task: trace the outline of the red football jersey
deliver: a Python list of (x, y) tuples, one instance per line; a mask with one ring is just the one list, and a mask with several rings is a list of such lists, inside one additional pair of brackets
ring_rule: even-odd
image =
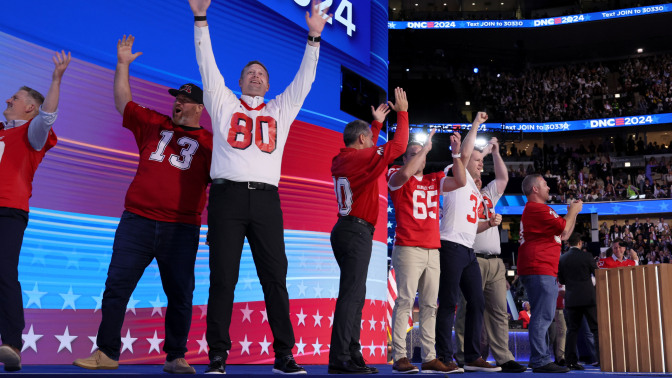
[(557, 277), (559, 259), (561, 252), (561, 234), (566, 224), (565, 219), (559, 216), (555, 211), (545, 204), (527, 201), (521, 218), (520, 231), (520, 245), (518, 251), (517, 269), (519, 275), (549, 275)]
[(378, 217), (378, 197), (379, 193), (378, 180), (379, 176), (387, 171), (387, 166), (405, 151), (408, 140), (408, 112), (397, 112), (398, 124), (394, 139), (381, 146), (375, 146), (364, 149), (342, 148), (339, 154), (333, 158), (331, 170), (334, 182), (339, 209), (339, 216), (349, 215), (357, 217), (375, 225)]
[[(416, 176), (411, 176), (407, 182), (401, 187), (394, 189), (388, 186), (394, 207), (397, 224), (395, 231), (395, 245), (436, 249), (440, 248), (439, 215), (440, 211), (439, 207), (440, 185), (445, 175), (442, 171), (423, 175), (419, 180)], [(391, 178), (401, 167), (395, 166), (388, 170), (387, 181)]]
[(0, 130), (0, 207), (16, 208), (28, 212), (29, 210), (29, 199), (32, 195), (32, 182), (38, 166), (48, 150), (52, 148), (57, 142), (57, 138), (54, 132), (50, 130), (45, 146), (40, 151), (36, 151), (31, 145), (28, 138), (28, 128), (32, 119), (23, 125), (7, 129)]
[(600, 259), (599, 260), (597, 266), (600, 268), (614, 268), (630, 266), (635, 266), (637, 265), (635, 261), (629, 259), (625, 259), (621, 261), (616, 260), (613, 255), (612, 256)]
[(212, 133), (202, 128), (190, 130), (175, 125), (169, 117), (138, 105), (131, 101), (125, 107), (122, 125), (132, 131), (139, 149), (140, 158), (136, 175), (128, 190), (125, 201), (125, 208), (133, 213), (158, 221), (201, 224), (201, 216), (206, 200), (205, 190), (210, 180), (209, 172), (212, 154)]

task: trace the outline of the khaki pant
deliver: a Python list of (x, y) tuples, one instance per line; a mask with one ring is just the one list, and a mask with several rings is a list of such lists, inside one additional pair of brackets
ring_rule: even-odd
[(397, 296), (393, 313), (393, 326), (392, 344), (395, 361), (407, 357), (406, 342), (406, 336), (408, 328), (408, 320), (411, 313), (417, 291), (419, 294), (420, 320), (420, 334), (422, 349), (422, 362), (428, 362), (436, 358), (435, 347), (435, 330), (440, 271), (439, 249), (429, 249), (417, 247), (394, 246), (392, 257), (392, 263), (395, 271), (397, 290)]
[[(490, 350), (498, 366), (515, 358), (509, 349), (508, 317), (506, 297), (506, 269), (501, 258), (484, 259), (479, 257), (477, 258), (481, 271), (483, 292), (485, 300), (484, 323), (483, 334), (487, 334)], [(457, 346), (456, 359), (459, 363), (464, 363), (463, 349), (466, 306), (466, 302), (463, 297), (458, 306), (455, 323), (456, 342)]]
[(565, 320), (564, 311), (563, 309), (556, 309), (556, 314), (554, 324), (551, 328), (555, 331), (554, 334), (554, 342), (550, 343), (555, 346), (554, 347), (555, 360), (558, 361), (565, 359), (565, 349), (567, 329)]

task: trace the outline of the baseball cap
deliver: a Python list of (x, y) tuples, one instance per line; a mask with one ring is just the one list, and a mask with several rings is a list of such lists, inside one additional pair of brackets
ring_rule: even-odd
[(179, 89), (169, 89), (168, 91), (171, 95), (175, 97), (180, 94), (181, 94), (193, 100), (199, 104), (203, 104), (203, 93), (202, 89), (198, 86), (192, 83), (182, 84)]

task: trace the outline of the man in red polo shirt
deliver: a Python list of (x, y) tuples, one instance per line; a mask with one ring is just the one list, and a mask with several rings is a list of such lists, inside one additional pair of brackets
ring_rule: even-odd
[(537, 373), (560, 373), (569, 372), (568, 368), (556, 365), (551, 358), (547, 332), (554, 318), (558, 291), (556, 280), (561, 249), (561, 241), (567, 239), (574, 229), (576, 218), (582, 207), (580, 199), (568, 205), (567, 214), (563, 219), (551, 208), (545, 204), (549, 197), (550, 189), (541, 174), (532, 174), (525, 177), (522, 184), (522, 190), (527, 200), (521, 219), (520, 232), (520, 244), (517, 263), (519, 276), (527, 292), (533, 313), (530, 319), (529, 332), (531, 351), (529, 366)]
[(632, 249), (629, 250), (629, 258), (625, 258), (625, 252), (627, 248), (627, 243), (620, 239), (616, 239), (611, 243), (612, 249), (612, 255), (605, 258), (601, 258), (598, 262), (597, 266), (600, 268), (613, 268), (629, 266), (637, 266), (639, 258), (636, 252)]
[(24, 86), (6, 101), (8, 107), (2, 112), (7, 122), (0, 122), (0, 240), (2, 244), (0, 251), (0, 326), (2, 341), (0, 348), (0, 360), (6, 371), (16, 371), (21, 369), (22, 330), (25, 326), (21, 288), (18, 277), (19, 257), (25, 230), (28, 222), (29, 200), (32, 194), (32, 181), (38, 166), (48, 150), (56, 144), (57, 140), (52, 128), (57, 116), (61, 79), (71, 59), (70, 53), (57, 53), (53, 58), (55, 66), (50, 87), (45, 97), (34, 89)]

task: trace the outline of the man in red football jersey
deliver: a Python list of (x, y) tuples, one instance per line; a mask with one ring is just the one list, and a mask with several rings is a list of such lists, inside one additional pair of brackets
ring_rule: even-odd
[[(393, 313), (393, 330), (392, 341), (394, 357), (393, 373), (416, 373), (419, 369), (410, 363), (406, 349), (406, 337), (407, 323), (417, 292), (419, 293), (421, 342), (422, 346), (422, 373), (451, 373), (464, 371), (453, 362), (446, 364), (436, 358), (435, 345), (435, 327), (440, 274), (439, 249), (441, 245), (439, 235), (439, 208), (438, 203), (440, 192), (448, 192), (466, 185), (466, 174), (461, 159), (454, 159), (454, 177), (446, 177), (443, 171), (423, 175), (427, 154), (432, 148), (431, 139), (435, 131), (432, 130), (424, 146), (417, 142), (410, 142), (403, 157), (404, 165), (392, 167), (388, 172), (388, 186), (395, 210), (397, 224), (394, 249), (392, 255), (392, 264), (396, 273), (397, 296)], [(460, 135), (456, 133), (450, 137), (452, 151), (460, 151)]]
[(57, 116), (61, 79), (71, 59), (71, 55), (63, 51), (52, 57), (55, 65), (50, 86), (46, 98), (34, 89), (24, 86), (7, 101), (7, 108), (3, 112), (6, 122), (0, 122), (0, 239), (3, 245), (0, 250), (0, 334), (3, 340), (0, 349), (0, 360), (6, 371), (16, 371), (21, 369), (22, 330), (25, 326), (21, 288), (18, 277), (19, 258), (24, 232), (28, 224), (29, 199), (32, 194), (32, 181), (38, 166), (48, 150), (56, 144), (57, 140), (52, 128)]
[(525, 177), (522, 184), (522, 190), (528, 201), (525, 206), (521, 219), (517, 267), (520, 278), (527, 292), (531, 307), (534, 311), (530, 319), (529, 328), (529, 335), (531, 350), (529, 365), (536, 373), (560, 373), (569, 372), (568, 368), (556, 365), (550, 357), (550, 348), (547, 335), (551, 323), (554, 319), (558, 293), (557, 282), (557, 274), (562, 240), (567, 240), (573, 231), (577, 216), (582, 208), (582, 201), (576, 200), (568, 205), (566, 217), (562, 218), (551, 208), (545, 204), (549, 197), (550, 189), (541, 174), (532, 174)]
[(612, 251), (612, 255), (608, 257), (599, 259), (597, 266), (600, 268), (612, 268), (628, 266), (637, 266), (639, 262), (638, 254), (632, 249), (629, 250), (629, 258), (625, 258), (625, 252), (627, 248), (627, 243), (620, 239), (616, 239), (611, 243)]
[(381, 146), (375, 147), (374, 134), (366, 122), (359, 120), (352, 121), (346, 125), (343, 133), (345, 147), (333, 159), (331, 168), (339, 209), (338, 220), (331, 233), (331, 243), (336, 260), (341, 270), (338, 298), (335, 309), (330, 348), (328, 372), (340, 374), (369, 374), (377, 371), (365, 366), (360, 349), (360, 325), (363, 306), (365, 301), (367, 273), (372, 250), (373, 233), (379, 210), (379, 197), (378, 179), (387, 169), (388, 165), (404, 152), (408, 139), (408, 104), (405, 92), (400, 88), (395, 88), (395, 103), (389, 102), (391, 108), (397, 112), (398, 124), (394, 139)]
[(127, 304), (146, 267), (156, 258), (168, 304), (165, 319), (165, 337), (164, 350), (167, 354), (163, 371), (170, 373), (196, 373), (185, 359), (187, 337), (191, 325), (193, 292), (195, 284), (194, 268), (200, 233), (201, 216), (206, 200), (205, 190), (210, 180), (209, 174), (212, 152), (212, 134), (198, 125), (204, 108), (202, 90), (194, 84), (184, 84), (178, 89), (170, 89), (169, 93), (175, 97), (171, 117), (143, 107), (133, 101), (129, 79), (129, 66), (142, 52), (131, 53), (134, 37), (124, 37), (117, 44), (118, 59), (114, 81), (114, 95), (116, 108), (123, 117), (123, 126), (133, 132), (140, 153), (137, 172), (128, 190), (125, 201), (125, 209), (116, 232), (111, 260), (102, 301), (102, 318), (96, 340), (98, 349), (88, 358), (74, 360), (74, 365), (89, 369), (117, 369), (120, 355), (122, 326)]

